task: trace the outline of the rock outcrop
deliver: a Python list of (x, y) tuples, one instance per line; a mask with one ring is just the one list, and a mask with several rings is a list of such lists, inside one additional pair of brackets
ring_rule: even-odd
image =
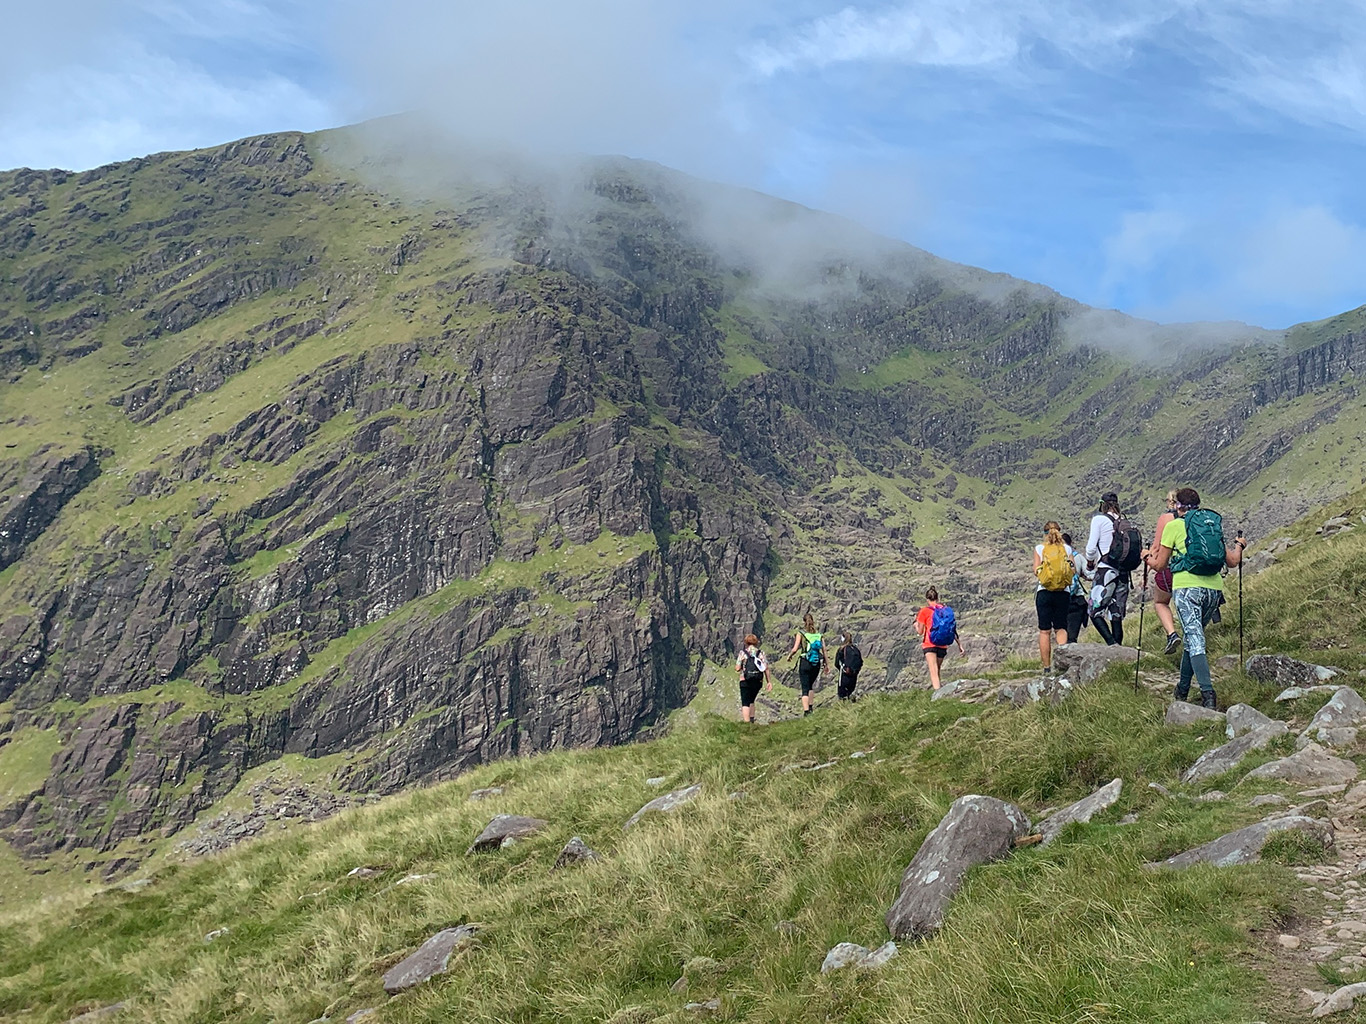
[(1325, 683), (1336, 674), (1333, 670), (1294, 659), (1286, 655), (1277, 654), (1273, 655), (1254, 655), (1248, 658), (1245, 664), (1245, 671), (1248, 676), (1261, 682), (1287, 687), (1308, 687)]
[(1332, 822), (1293, 813), (1270, 818), (1227, 834), (1203, 845), (1147, 866), (1160, 869), (1176, 869), (1188, 867), (1198, 863), (1208, 863), (1218, 867), (1224, 867), (1252, 863), (1260, 859), (1261, 851), (1268, 838), (1279, 832), (1292, 831), (1300, 832), (1312, 842), (1325, 849), (1332, 847), (1334, 840)]
[(1277, 721), (1268, 726), (1261, 726), (1201, 755), (1182, 775), (1182, 781), (1190, 783), (1217, 776), (1234, 768), (1250, 753), (1264, 748), (1280, 736), (1288, 735), (1289, 730), (1285, 723)]
[(1116, 664), (1130, 664), (1138, 658), (1137, 649), (1120, 645), (1112, 646), (1094, 643), (1076, 643), (1059, 646), (1053, 653), (1053, 668), (1056, 675), (1065, 676), (1074, 687), (1089, 684), (1099, 677), (1105, 670)]
[(701, 784), (695, 784), (669, 792), (646, 803), (624, 823), (623, 831), (628, 830), (638, 823), (645, 815), (652, 813), (668, 813), (694, 800), (701, 794), (702, 788)]
[(543, 819), (519, 815), (499, 814), (494, 817), (476, 838), (466, 852), (470, 854), (497, 849), (513, 841), (533, 835), (545, 828), (548, 822)]
[(1248, 780), (1261, 779), (1272, 779), (1296, 784), (1317, 786), (1346, 784), (1354, 780), (1359, 773), (1354, 762), (1330, 754), (1317, 743), (1311, 742), (1292, 755), (1268, 762), (1252, 770), (1244, 778)]
[(959, 890), (968, 871), (976, 865), (1003, 858), (1010, 853), (1015, 843), (1029, 833), (1030, 820), (1019, 807), (991, 797), (970, 794), (955, 800), (947, 813), (929, 834), (903, 873), (899, 895), (886, 913), (886, 924), (894, 939), (912, 939), (927, 936), (940, 928), (950, 901)]
[(1067, 825), (1074, 823), (1088, 823), (1094, 815), (1108, 808), (1118, 801), (1122, 791), (1122, 779), (1116, 778), (1090, 795), (1050, 815), (1035, 826), (1035, 832), (1042, 836), (1041, 842), (1045, 845), (1052, 843)]
[(414, 987), (448, 970), (451, 958), (455, 952), (469, 945), (481, 929), (481, 925), (468, 924), (439, 931), (426, 940), (417, 950), (384, 973), (382, 983), (386, 992), (392, 996)]
[(1334, 691), (1333, 696), (1320, 708), (1300, 735), (1297, 746), (1303, 747), (1312, 742), (1331, 747), (1350, 747), (1356, 742), (1360, 728), (1366, 724), (1366, 703), (1354, 689), (1344, 686)]

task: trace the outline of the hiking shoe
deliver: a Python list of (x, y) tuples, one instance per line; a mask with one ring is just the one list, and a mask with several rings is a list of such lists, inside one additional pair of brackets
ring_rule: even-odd
[(1176, 701), (1189, 701), (1189, 686), (1185, 687), (1184, 689), (1178, 684), (1173, 693), (1173, 699)]
[(1215, 692), (1212, 690), (1201, 694), (1201, 706), (1208, 709), (1216, 710), (1217, 701)]
[(814, 709), (812, 708), (806, 708), (803, 713), (803, 717), (811, 715)]
[(1176, 632), (1170, 632), (1167, 636), (1163, 654), (1169, 655), (1175, 652), (1182, 642), (1180, 634)]

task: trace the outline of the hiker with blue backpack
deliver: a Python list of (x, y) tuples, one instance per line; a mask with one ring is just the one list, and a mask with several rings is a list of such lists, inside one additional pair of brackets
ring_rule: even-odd
[(930, 586), (925, 593), (927, 604), (920, 610), (915, 621), (915, 629), (922, 642), (922, 647), (933, 690), (939, 690), (941, 685), (940, 673), (942, 664), (951, 644), (956, 644), (960, 654), (966, 654), (957, 631), (956, 612), (949, 605), (940, 602), (937, 588)]
[(803, 715), (812, 714), (812, 702), (811, 691), (819, 675), (828, 673), (828, 666), (825, 655), (823, 633), (818, 631), (812, 614), (808, 612), (804, 618), (802, 629), (796, 632), (790, 655), (798, 658), (798, 675), (800, 684)]
[(1176, 491), (1175, 519), (1165, 525), (1155, 554), (1144, 556), (1148, 566), (1154, 570), (1172, 569), (1173, 603), (1182, 628), (1184, 647), (1175, 698), (1181, 701), (1188, 699), (1192, 678), (1198, 682), (1202, 707), (1217, 709), (1217, 697), (1212, 685), (1204, 629), (1214, 618), (1223, 595), (1222, 574), (1225, 567), (1233, 568), (1240, 565), (1245, 544), (1240, 533), (1231, 546), (1225, 540), (1221, 516), (1212, 510), (1202, 508), (1199, 493), (1191, 488), (1182, 488)]

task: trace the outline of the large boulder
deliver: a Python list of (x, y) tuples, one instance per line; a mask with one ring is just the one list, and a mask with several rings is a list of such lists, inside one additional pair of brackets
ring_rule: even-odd
[(991, 797), (968, 795), (955, 800), (944, 817), (929, 834), (903, 873), (899, 895), (886, 914), (886, 924), (895, 940), (928, 936), (941, 927), (948, 904), (961, 887), (966, 874), (973, 866), (1005, 857), (1010, 853), (1015, 842), (1030, 833), (1030, 820), (1020, 808)]
[(528, 816), (501, 814), (495, 816), (478, 836), (467, 850), (466, 855), (498, 848), (508, 841), (522, 838), (537, 833), (548, 824), (545, 820)]
[(1043, 836), (1042, 843), (1046, 845), (1052, 842), (1061, 832), (1065, 826), (1074, 822), (1087, 823), (1097, 813), (1113, 805), (1119, 798), (1122, 788), (1122, 779), (1116, 778), (1088, 796), (1052, 814), (1037, 825), (1035, 831)]
[(1268, 762), (1252, 770), (1245, 776), (1245, 780), (1272, 779), (1297, 784), (1304, 784), (1317, 786), (1346, 784), (1355, 780), (1358, 774), (1358, 768), (1352, 761), (1337, 757), (1329, 753), (1317, 743), (1312, 742), (1290, 756)]
[(1275, 721), (1265, 714), (1246, 704), (1241, 703), (1231, 706), (1226, 713), (1226, 734), (1231, 740), (1260, 727), (1273, 725)]
[(1056, 648), (1052, 655), (1053, 673), (1068, 678), (1074, 687), (1091, 683), (1112, 665), (1134, 662), (1138, 656), (1137, 649), (1120, 645), (1109, 646), (1095, 643), (1072, 643)]
[(1335, 747), (1348, 747), (1356, 741), (1359, 729), (1366, 724), (1366, 703), (1354, 688), (1344, 686), (1338, 688), (1328, 702), (1321, 707), (1301, 734), (1296, 746), (1303, 747), (1312, 741)]
[(482, 926), (475, 924), (469, 924), (445, 929), (431, 936), (415, 952), (387, 971), (383, 976), (382, 983), (385, 990), (389, 995), (394, 995), (413, 987), (436, 975), (446, 972), (451, 957), (455, 951), (469, 944)]
[(1178, 727), (1200, 724), (1217, 723), (1222, 726), (1225, 722), (1225, 714), (1187, 701), (1178, 700), (1169, 705), (1164, 716), (1165, 724)]
[(1337, 988), (1333, 993), (1326, 994), (1312, 1007), (1310, 1018), (1321, 1018), (1352, 1010), (1358, 999), (1366, 998), (1366, 982), (1357, 982)]
[(1227, 834), (1201, 846), (1147, 866), (1156, 869), (1186, 868), (1198, 863), (1209, 863), (1217, 867), (1231, 866), (1252, 863), (1260, 859), (1260, 853), (1268, 838), (1275, 833), (1292, 830), (1301, 832), (1328, 850), (1333, 844), (1333, 829), (1330, 822), (1296, 813), (1291, 813), (1270, 818)]
[(1262, 682), (1275, 684), (1284, 687), (1307, 687), (1325, 683), (1337, 674), (1334, 670), (1294, 659), (1282, 654), (1263, 654), (1250, 656), (1245, 663), (1245, 671), (1248, 676)]
[(651, 812), (666, 813), (692, 801), (701, 793), (702, 788), (700, 784), (694, 784), (683, 788), (672, 791), (650, 801), (643, 806), (629, 818), (623, 827), (623, 831), (630, 829), (645, 815)]
[(1074, 689), (1071, 683), (1066, 677), (1051, 675), (1025, 681), (1009, 682), (1001, 686), (998, 692), (997, 703), (1008, 704), (1013, 708), (1019, 709), (1032, 702), (1044, 701), (1052, 705), (1057, 705), (1070, 696)]
[(1278, 737), (1288, 734), (1288, 728), (1284, 722), (1277, 722), (1257, 728), (1201, 755), (1181, 777), (1185, 783), (1195, 782), (1222, 774), (1237, 766), (1243, 758), (1255, 750), (1262, 749)]

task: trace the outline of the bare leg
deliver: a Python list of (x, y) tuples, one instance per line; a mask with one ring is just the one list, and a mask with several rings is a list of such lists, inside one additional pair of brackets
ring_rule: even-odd
[(1042, 667), (1046, 669), (1050, 667), (1051, 663), (1051, 632), (1048, 630), (1039, 630), (1038, 644)]
[(812, 707), (812, 697), (808, 694), (804, 694), (801, 699), (804, 711), (809, 711)]
[(1172, 594), (1169, 592), (1158, 589), (1155, 596), (1154, 609), (1165, 633), (1169, 635), (1176, 632), (1174, 617), (1170, 604)]
[(1065, 646), (1067, 643), (1067, 633), (1066, 629), (1062, 629), (1058, 630), (1055, 630), (1054, 645), (1057, 647)]
[(753, 721), (753, 707), (750, 705), (742, 705), (741, 714), (742, 712), (742, 722), (749, 723)]
[(941, 687), (940, 678), (940, 663), (938, 658), (932, 650), (925, 650), (925, 656), (926, 662), (933, 690), (937, 690)]

